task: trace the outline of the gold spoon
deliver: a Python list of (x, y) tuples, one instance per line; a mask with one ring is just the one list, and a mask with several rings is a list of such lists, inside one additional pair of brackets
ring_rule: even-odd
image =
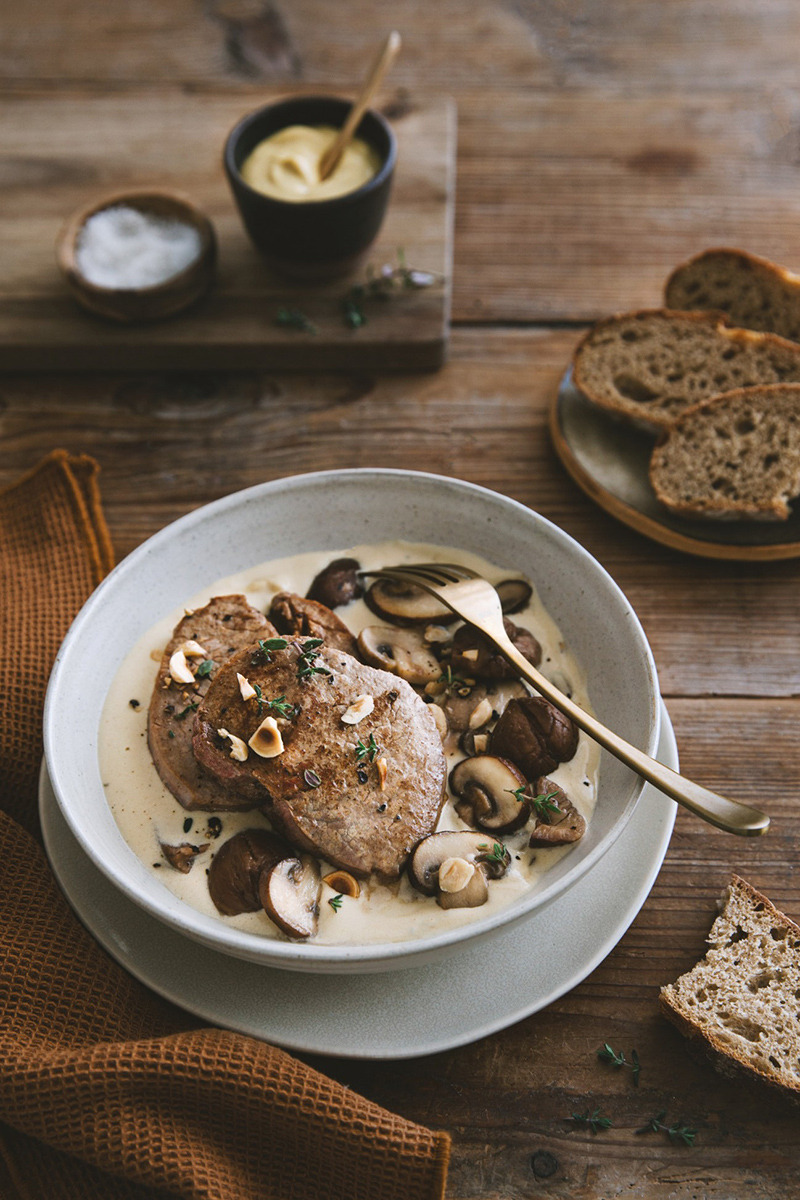
[(344, 150), (351, 140), (374, 94), (378, 89), (401, 46), (401, 37), (397, 31), (392, 31), (388, 36), (357, 99), (354, 103), (344, 126), (321, 158), (319, 168), (319, 181), (326, 179), (335, 168)]

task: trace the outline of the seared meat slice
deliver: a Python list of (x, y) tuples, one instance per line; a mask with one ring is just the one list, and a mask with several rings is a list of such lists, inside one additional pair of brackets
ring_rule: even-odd
[[(195, 758), (226, 787), (260, 787), (264, 813), (289, 842), (361, 877), (374, 871), (386, 879), (396, 878), (415, 844), (434, 830), (444, 798), (446, 770), (440, 735), (429, 709), (408, 684), (396, 676), (365, 665), (340, 650), (317, 646), (313, 640), (298, 639), (268, 656), (242, 651), (217, 673), (197, 713), (193, 741)], [(243, 702), (236, 672), (260, 689), (261, 696)], [(249, 748), (244, 762), (230, 755), (237, 745), (217, 732), (222, 727)], [(250, 740), (272, 756), (262, 758)], [(256, 740), (253, 735), (266, 723), (266, 728)]]
[[(218, 671), (232, 656), (243, 648), (275, 635), (275, 630), (262, 614), (249, 605), (244, 595), (215, 597), (204, 607), (184, 616), (178, 623), (162, 657), (148, 714), (148, 738), (151, 755), (161, 779), (185, 808), (212, 811), (252, 809), (259, 799), (249, 800), (241, 794), (228, 791), (199, 767), (192, 752), (192, 733), (194, 713)], [(186, 642), (194, 642), (205, 651), (205, 658), (214, 662), (210, 672), (188, 683), (175, 682), (170, 673), (170, 659)], [(196, 654), (187, 658), (195, 671), (204, 659)]]
[(348, 628), (332, 610), (320, 602), (288, 592), (277, 593), (272, 601), (269, 616), (279, 633), (289, 636), (322, 638), (329, 648), (340, 649), (353, 656), (357, 655), (356, 639)]

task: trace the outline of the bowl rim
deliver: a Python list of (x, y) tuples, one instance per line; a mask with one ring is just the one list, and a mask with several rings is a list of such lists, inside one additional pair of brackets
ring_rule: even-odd
[(312, 211), (348, 206), (374, 191), (384, 184), (394, 170), (397, 158), (397, 142), (395, 133), (389, 121), (376, 108), (367, 108), (362, 118), (369, 116), (377, 120), (387, 136), (389, 144), (388, 152), (379, 170), (357, 189), (337, 196), (314, 200), (292, 201), (266, 195), (251, 186), (243, 177), (235, 159), (235, 150), (239, 140), (249, 127), (267, 112), (296, 104), (330, 102), (352, 107), (352, 100), (331, 94), (315, 94), (287, 95), (263, 105), (247, 113), (236, 122), (227, 135), (223, 149), (223, 164), (228, 176), (250, 196), (284, 209), (294, 211), (300, 209)]
[[(126, 300), (155, 298), (181, 288), (192, 279), (199, 269), (206, 267), (216, 256), (217, 242), (215, 230), (209, 217), (191, 197), (181, 191), (164, 187), (137, 187), (111, 192), (95, 198), (73, 212), (62, 225), (56, 240), (56, 257), (57, 265), (70, 284), (97, 298)], [(82, 228), (93, 215), (107, 209), (126, 204), (141, 211), (146, 209), (146, 200), (154, 198), (167, 199), (191, 218), (190, 222), (200, 235), (201, 245), (199, 254), (182, 270), (159, 283), (140, 288), (122, 288), (94, 283), (79, 270), (76, 259), (77, 240)]]
[[(72, 832), (91, 860), (124, 894), (148, 912), (181, 933), (230, 954), (292, 970), (353, 970), (352, 964), (390, 963), (435, 955), (438, 951), (453, 949), (468, 938), (485, 936), (499, 927), (509, 927), (551, 902), (591, 869), (624, 831), (646, 784), (642, 777), (633, 778), (631, 795), (622, 813), (602, 840), (570, 872), (543, 890), (523, 894), (491, 915), (443, 932), (410, 940), (356, 945), (344, 943), (325, 944), (303, 943), (268, 938), (229, 927), (215, 917), (204, 915), (169, 892), (179, 911), (171, 914), (145, 889), (114, 873), (94, 848), (92, 841), (72, 809), (62, 781), (54, 726), (57, 712), (65, 707), (61, 694), (68, 686), (70, 658), (73, 648), (108, 593), (138, 569), (139, 562), (160, 547), (211, 518), (275, 493), (320, 486), (330, 482), (359, 480), (371, 487), (388, 478), (424, 481), (437, 487), (498, 502), (526, 520), (538, 521), (550, 535), (569, 544), (570, 552), (599, 576), (624, 607), (631, 631), (643, 654), (649, 682), (649, 739), (643, 751), (654, 756), (660, 734), (660, 696), (656, 666), (646, 635), (630, 602), (604, 567), (572, 536), (534, 510), (494, 490), (448, 476), (402, 469), (365, 467), (336, 469), (281, 477), (225, 495), (174, 520), (138, 546), (115, 567), (88, 598), (68, 630), (55, 659), (46, 694), (43, 719), (45, 755), (57, 802)], [(139, 859), (118, 830), (121, 842), (138, 863)]]

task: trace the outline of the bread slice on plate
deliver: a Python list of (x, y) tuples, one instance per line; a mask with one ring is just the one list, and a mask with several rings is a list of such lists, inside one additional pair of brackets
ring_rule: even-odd
[(675, 514), (705, 518), (779, 520), (790, 516), (789, 501), (800, 494), (800, 384), (787, 384), (738, 389), (710, 399), (684, 412), (660, 438), (651, 455), (649, 479), (659, 501)]
[(796, 1101), (800, 1096), (800, 1003), (800, 927), (775, 908), (767, 898), (735, 874), (720, 902), (721, 910), (709, 933), (709, 953), (689, 972), (661, 990), (660, 1003), (665, 1016), (711, 1058), (713, 1064), (722, 1074), (742, 1074), (765, 1081)]
[(717, 248), (707, 250), (677, 267), (667, 281), (665, 288), (665, 303), (668, 308), (680, 310), (717, 310), (725, 313), (731, 324), (754, 330), (767, 331), (788, 339), (800, 341), (800, 277), (768, 260), (737, 249)]
[(741, 387), (782, 382), (800, 382), (800, 345), (773, 335), (728, 327), (719, 314), (674, 312), (670, 310), (643, 310), (599, 321), (578, 345), (573, 362), (575, 384), (590, 400), (622, 418), (656, 432), (666, 428), (687, 409), (712, 396)]

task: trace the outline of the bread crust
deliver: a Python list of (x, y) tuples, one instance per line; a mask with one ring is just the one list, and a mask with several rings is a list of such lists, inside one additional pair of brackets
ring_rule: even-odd
[[(780, 1080), (746, 1059), (733, 1047), (721, 1041), (710, 1031), (703, 1028), (694, 1021), (677, 995), (674, 983), (661, 988), (659, 1000), (662, 1015), (667, 1019), (708, 1058), (717, 1071), (726, 1075), (738, 1075), (763, 1082), (794, 1103), (800, 1103), (800, 1078), (796, 1082)], [(733, 874), (719, 906), (723, 912), (733, 892), (742, 893), (752, 906), (762, 905), (772, 925), (784, 926), (790, 934), (800, 940), (800, 926), (784, 914), (763, 894), (737, 874)]]
[[(769, 260), (738, 248), (726, 247), (714, 247), (702, 251), (679, 265), (672, 271), (665, 284), (664, 291), (665, 306), (682, 311), (703, 311), (707, 310), (684, 309), (679, 302), (681, 289), (685, 287), (685, 279), (699, 269), (715, 263), (734, 266), (750, 272), (784, 291), (788, 301), (800, 307), (800, 276)], [(769, 324), (763, 326), (763, 330), (774, 331)]]
[[(572, 365), (574, 383), (589, 400), (606, 410), (629, 422), (657, 433), (669, 428), (688, 409), (683, 409), (679, 414), (654, 412), (636, 401), (620, 399), (600, 392), (587, 377), (586, 362), (589, 350), (606, 332), (612, 332), (624, 322), (669, 322), (677, 326), (710, 329), (723, 340), (732, 345), (748, 344), (787, 353), (797, 361), (798, 377), (800, 381), (800, 348), (797, 343), (772, 333), (760, 332), (730, 325), (725, 314), (718, 311), (682, 311), (665, 308), (661, 309), (640, 309), (601, 319), (582, 337), (573, 354)], [(701, 402), (711, 398), (712, 393)]]

